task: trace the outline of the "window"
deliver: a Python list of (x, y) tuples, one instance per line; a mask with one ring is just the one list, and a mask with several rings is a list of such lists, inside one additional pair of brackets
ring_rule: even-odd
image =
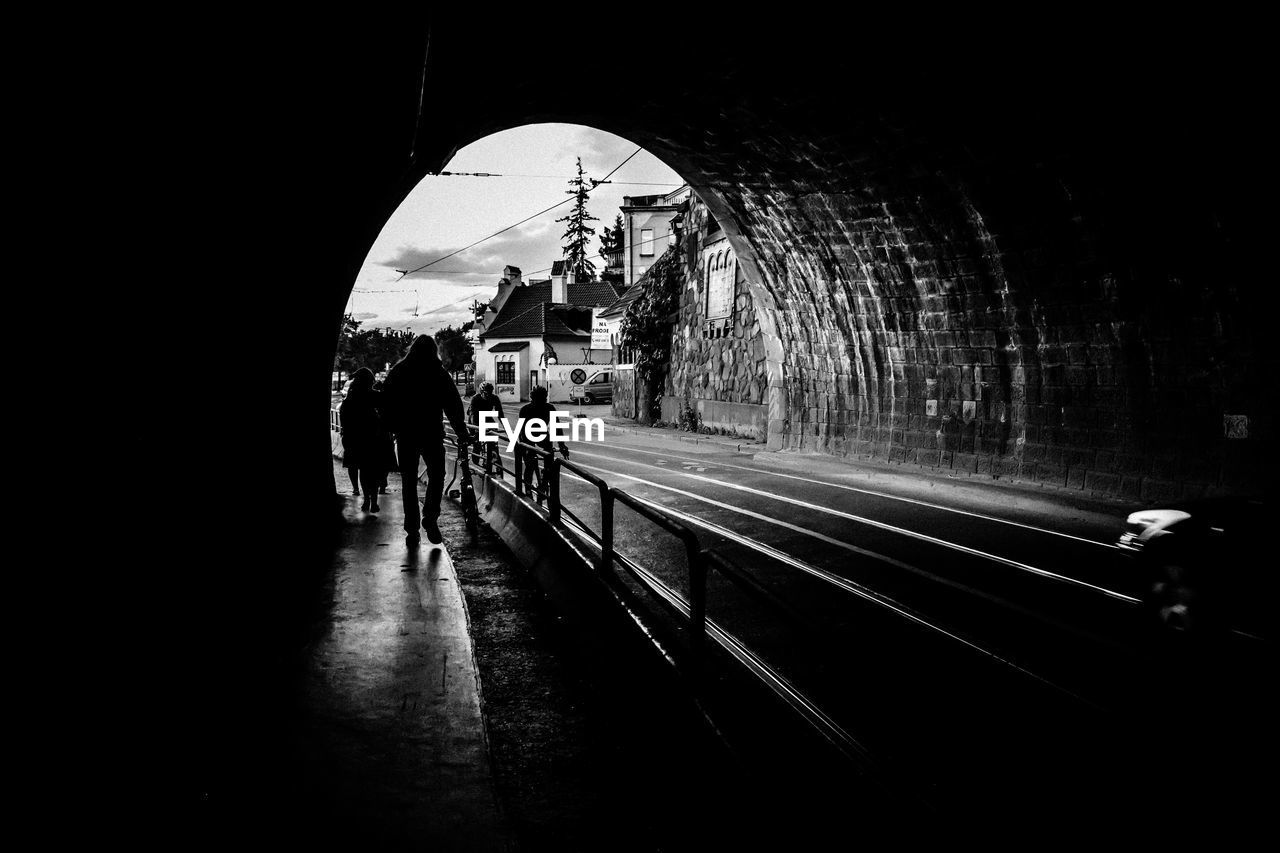
[(704, 307), (703, 337), (710, 338), (728, 337), (732, 332), (735, 302), (736, 264), (731, 248), (722, 245), (704, 251), (705, 281), (706, 289)]
[(501, 385), (515, 385), (515, 363), (510, 361), (496, 363), (496, 384)]
[(733, 311), (734, 297), (735, 270), (732, 257), (722, 252), (709, 262), (705, 316), (709, 319), (721, 318), (731, 316)]
[(651, 256), (655, 254), (654, 243), (654, 231), (651, 229), (641, 229), (640, 256)]

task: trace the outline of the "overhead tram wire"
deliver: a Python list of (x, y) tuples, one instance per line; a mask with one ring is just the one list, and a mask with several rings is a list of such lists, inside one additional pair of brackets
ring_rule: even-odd
[[(407, 276), (427, 268), (438, 262), (454, 256), (560, 206), (573, 200), (573, 195), (550, 207), (467, 246), (438, 258), (412, 270), (396, 270), (400, 275), (397, 281), (403, 280)], [(456, 300), (426, 311), (418, 312), (415, 305), (415, 317), (438, 312), (474, 298), (474, 294), (468, 294)], [(605, 182), (643, 149), (639, 147), (609, 172), (604, 178), (599, 180), (589, 179), (596, 186)], [(409, 288), (393, 289), (363, 290), (353, 287), (350, 299), (353, 306), (355, 293), (369, 294), (380, 293), (407, 293)], [(483, 275), (484, 273), (460, 271), (434, 271), (438, 274)], [(667, 235), (633, 244), (633, 246), (645, 245), (660, 239), (665, 239)], [(531, 276), (550, 271), (552, 266), (526, 273)], [(466, 286), (475, 289), (492, 286), (490, 282)], [(417, 297), (420, 301), (420, 288), (411, 288), (417, 293)]]
[[(501, 178), (544, 179), (573, 180), (575, 176), (514, 174), (481, 172), (460, 172), (443, 171), (434, 173), (428, 173), (429, 176), (438, 177), (468, 177)], [(646, 186), (679, 187), (684, 186), (684, 183), (616, 181), (604, 179), (587, 179), (595, 186), (606, 184), (622, 186)]]
[[(476, 289), (481, 288), (492, 287), (492, 273), (469, 271), (432, 271), (433, 275), (478, 275), (486, 276), (487, 280), (483, 283), (451, 285)], [(421, 289), (419, 288), (407, 288), (364, 290), (353, 288), (353, 292), (368, 294), (383, 293), (405, 293)], [(633, 248), (650, 244), (662, 240), (667, 239), (669, 235), (664, 235), (632, 243)], [(527, 272), (522, 272), (522, 276), (532, 276), (551, 271), (553, 266)]]
[[(475, 298), (475, 293), (470, 293), (454, 301), (420, 313), (415, 313), (415, 317), (438, 312)], [(410, 289), (390, 289), (388, 290), (361, 290), (360, 293), (407, 293)], [(473, 289), (493, 287), (491, 280), (481, 284), (461, 285)], [(551, 271), (552, 267), (541, 268), (521, 275), (532, 276)], [(662, 239), (666, 239), (667, 235), (632, 244), (633, 246), (641, 246)], [(485, 273), (465, 273), (460, 271), (453, 274), (480, 275)], [(420, 289), (415, 288), (416, 291), (420, 294)]]
[[(412, 270), (397, 270), (400, 274), (399, 280), (429, 267), (441, 261), (459, 254), (557, 208), (574, 200), (574, 195), (570, 194), (568, 198), (564, 199), (549, 207), (466, 246), (435, 259)], [(637, 149), (609, 172), (604, 178), (593, 182), (597, 185), (606, 181), (642, 150), (641, 146)]]

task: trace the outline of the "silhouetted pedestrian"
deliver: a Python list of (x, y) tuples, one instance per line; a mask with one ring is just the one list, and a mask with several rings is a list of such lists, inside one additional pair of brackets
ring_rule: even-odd
[(364, 488), (364, 499), (361, 506), (362, 511), (379, 512), (378, 490), (383, 478), (378, 441), (382, 429), (377, 406), (377, 393), (373, 389), (373, 373), (367, 368), (362, 368), (354, 374), (347, 395), (339, 409), (342, 433), (343, 462), (352, 480), (354, 494), (360, 495), (360, 487)]
[(443, 490), (445, 466), (443, 417), (447, 417), (457, 435), (460, 447), (465, 447), (468, 438), (462, 403), (455, 384), (440, 362), (435, 342), (430, 336), (422, 335), (415, 339), (407, 354), (391, 368), (384, 386), (385, 405), (396, 440), (403, 495), (406, 533), (410, 545), (418, 542), (419, 508), (417, 502), (418, 457), (425, 459), (428, 478), (425, 497), (421, 510), (421, 525), (434, 545), (443, 541), (437, 522)]
[[(379, 464), (382, 474), (379, 490), (379, 494), (385, 495), (388, 483), (388, 475), (391, 470), (397, 470), (398, 466), (393, 435), (388, 425), (388, 419), (383, 415), (379, 420), (379, 431), (378, 442)], [(374, 382), (373, 388), (378, 394), (381, 409), (383, 382), (379, 380)]]

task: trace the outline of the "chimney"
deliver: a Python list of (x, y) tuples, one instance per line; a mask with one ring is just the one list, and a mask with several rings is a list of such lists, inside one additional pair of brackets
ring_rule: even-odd
[(567, 263), (562, 265), (558, 275), (551, 276), (551, 302), (557, 304), (568, 304), (568, 290), (567, 286), (571, 273), (567, 270)]
[(477, 326), (482, 329), (487, 327), (504, 305), (514, 288), (523, 285), (520, 267), (506, 265), (503, 271), (503, 277), (499, 280), (496, 293), (489, 303), (489, 307), (481, 318), (478, 318)]

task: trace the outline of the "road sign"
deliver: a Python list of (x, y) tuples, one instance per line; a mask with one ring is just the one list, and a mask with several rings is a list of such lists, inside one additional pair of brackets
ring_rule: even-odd
[(591, 349), (610, 349), (612, 345), (610, 330), (608, 323), (600, 318), (601, 309), (595, 308), (593, 313)]
[(578, 367), (571, 372), (570, 377), (572, 383), (579, 385), (585, 382), (586, 378), (586, 374), (584, 370)]

